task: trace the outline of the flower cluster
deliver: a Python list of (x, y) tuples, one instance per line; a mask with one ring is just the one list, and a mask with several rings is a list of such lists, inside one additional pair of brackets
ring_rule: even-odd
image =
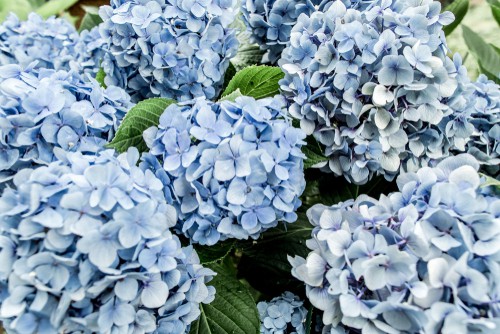
[(283, 50), (289, 42), (292, 28), (295, 24), (299, 15), (303, 13), (309, 15), (316, 10), (315, 5), (319, 5), (321, 1), (297, 0), (244, 0), (241, 7), (243, 15), (244, 22), (250, 32), (250, 42), (258, 44), (262, 50), (268, 51), (267, 57), (270, 63), (275, 64), (280, 57)]
[(81, 32), (78, 42), (75, 47), (76, 56), (76, 60), (71, 63), (71, 69), (82, 73), (88, 73), (94, 77), (101, 68), (104, 59), (106, 59), (105, 40), (101, 37), (98, 25), (89, 31), (85, 30)]
[(148, 170), (143, 172), (136, 164), (140, 156), (136, 149), (115, 158), (114, 151), (104, 151), (94, 156), (85, 156), (80, 153), (68, 153), (58, 148), (59, 161), (34, 169), (23, 169), (14, 177), (14, 188), (6, 188), (0, 200), (0, 283), (2, 290), (0, 297), (0, 319), (9, 333), (29, 334), (38, 333), (185, 333), (191, 322), (199, 316), (199, 303), (213, 300), (214, 288), (205, 286), (215, 273), (201, 266), (196, 252), (190, 247), (182, 248), (178, 238), (168, 230), (177, 222), (176, 209), (166, 203), (162, 190), (163, 184)]
[[(179, 212), (181, 224), (178, 228), (195, 243), (211, 245), (228, 238), (245, 239), (249, 237), (256, 238), (264, 231), (277, 225), (279, 221), (294, 222), (297, 217), (295, 211), (301, 204), (299, 198), (305, 187), (301, 147), (305, 136), (301, 130), (293, 128), (287, 119), (283, 119), (281, 114), (282, 104), (279, 99), (270, 98), (259, 100), (248, 97), (238, 97), (235, 102), (225, 101), (214, 103), (202, 98), (187, 103), (170, 105), (161, 116), (159, 128), (150, 128), (144, 135), (152, 156), (146, 156), (145, 163), (156, 172), (160, 166), (165, 185), (171, 192)], [(164, 162), (162, 166), (155, 162), (155, 156)]]
[(56, 146), (68, 151), (93, 152), (99, 151), (112, 136), (131, 105), (129, 96), (122, 89), (115, 87), (104, 89), (94, 80), (86, 81), (74, 72), (58, 71), (44, 69), (34, 70), (31, 66), (25, 69), (13, 64), (0, 67), (0, 180), (4, 180), (20, 168), (40, 164), (45, 164), (55, 160), (53, 151)]
[(313, 305), (323, 311), (323, 324), (332, 327), (331, 333), (340, 333), (344, 327), (375, 333), (458, 333), (485, 332), (500, 325), (500, 274), (498, 270), (500, 263), (500, 222), (498, 218), (500, 204), (497, 189), (482, 186), (481, 176), (477, 172), (479, 164), (471, 155), (463, 154), (445, 159), (434, 168), (425, 167), (414, 173), (401, 174), (397, 180), (399, 191), (376, 200), (364, 195), (357, 199), (329, 207), (322, 205), (313, 206), (306, 214), (314, 226), (312, 239), (307, 242), (312, 251), (306, 259), (300, 257), (288, 258), (293, 266), (292, 274), (306, 284), (307, 295)]
[(37, 68), (61, 70), (73, 70), (80, 73), (88, 73), (94, 76), (98, 71), (105, 54), (104, 47), (105, 41), (101, 37), (97, 26), (90, 31), (84, 30), (79, 34), (73, 25), (64, 19), (52, 17), (45, 20), (35, 13), (31, 13), (26, 21), (20, 21), (13, 13), (0, 26), (0, 65), (15, 64), (24, 67), (33, 66)]
[(100, 14), (104, 22), (100, 27), (100, 33), (105, 41), (107, 53), (102, 65), (106, 74), (106, 84), (125, 88), (135, 99), (160, 96), (182, 101), (201, 96), (205, 96), (210, 99), (218, 96), (230, 58), (236, 54), (238, 43), (234, 30), (227, 28), (234, 20), (236, 13), (235, 6), (236, 0), (192, 0), (188, 1), (174, 0), (141, 1), (133, 0), (111, 0), (111, 6), (100, 7)]
[(487, 78), (482, 74), (474, 84), (473, 82), (474, 92), (471, 99), (474, 102), (472, 106), (473, 110), (470, 121), (475, 130), (471, 137), (467, 145), (468, 152), (472, 154), (482, 162), (489, 165), (497, 171), (500, 164), (500, 86)]
[(267, 334), (282, 333), (285, 334), (304, 334), (306, 333), (304, 324), (307, 316), (307, 309), (303, 306), (303, 302), (296, 296), (290, 292), (285, 292), (282, 296), (274, 298), (269, 302), (259, 302), (257, 305), (261, 321), (261, 327), (260, 334)]
[(37, 14), (31, 13), (26, 21), (21, 21), (13, 14), (9, 15), (5, 22), (0, 25), (0, 65), (13, 64), (17, 64), (23, 67), (29, 66), (32, 62), (37, 61), (36, 67), (50, 69), (69, 69), (71, 65), (76, 65), (75, 58), (77, 45), (79, 41), (79, 35), (74, 26), (66, 20), (53, 17), (45, 20)]
[(447, 50), (442, 27), (454, 19), (450, 13), (440, 13), (441, 5), (438, 1), (375, 0), (363, 10), (348, 7), (339, 0), (329, 3), (323, 11), (317, 11), (308, 16), (302, 13), (292, 30), (290, 44), (283, 52), (279, 64), (287, 76), (280, 82), (283, 93), (290, 103), (289, 112), (293, 117), (300, 120), (301, 128), (308, 134), (312, 134), (325, 148), (325, 155), (331, 159), (323, 167), (358, 184), (363, 184), (375, 174), (383, 174), (389, 181), (398, 174), (400, 169), (412, 171), (447, 156), (450, 150), (455, 148), (454, 137), (447, 134), (446, 124), (454, 118), (455, 109), (445, 102), (454, 94), (457, 87), (457, 70), (452, 60), (446, 56)]
[(466, 68), (462, 64), (461, 56), (457, 54), (453, 56), (453, 60), (456, 71), (457, 88), (452, 96), (443, 102), (453, 108), (454, 112), (445, 125), (446, 136), (454, 138), (454, 143), (457, 151), (461, 152), (466, 151), (475, 157), (491, 175), (495, 175), (498, 171), (498, 166), (500, 163), (500, 86), (489, 80), (484, 75), (480, 75), (476, 82), (471, 82), (467, 74)]

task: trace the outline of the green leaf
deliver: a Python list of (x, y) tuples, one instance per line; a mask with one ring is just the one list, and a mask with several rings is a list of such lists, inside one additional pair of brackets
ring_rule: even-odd
[(228, 268), (218, 264), (211, 264), (206, 266), (218, 273), (210, 283), (216, 290), (215, 300), (209, 304), (201, 304), (200, 309), (201, 313), (199, 318), (191, 324), (190, 334), (258, 334), (260, 330), (260, 323), (258, 311), (254, 300), (246, 287), (238, 281)]
[(455, 19), (452, 23), (447, 26), (444, 27), (443, 30), (445, 33), (445, 35), (449, 35), (461, 22), (465, 16), (469, 8), (469, 0), (454, 0), (453, 2), (444, 8), (444, 11), (449, 11), (453, 13), (455, 17)]
[(153, 126), (157, 126), (161, 115), (169, 105), (176, 103), (174, 100), (161, 98), (151, 98), (140, 102), (127, 113), (114, 138), (108, 147), (116, 149), (119, 153), (124, 152), (130, 147), (136, 147), (141, 152), (147, 151), (147, 146), (143, 138), (143, 132), (147, 129)]
[(219, 101), (229, 101), (233, 102), (237, 99), (236, 98), (243, 96), (239, 88), (229, 94), (222, 97), (221, 98)]
[(487, 1), (490, 6), (492, 14), (497, 23), (500, 25), (500, 1), (498, 0), (487, 0)]
[(103, 68), (100, 68), (95, 78), (97, 82), (102, 86), (100, 87), (107, 88), (106, 84), (105, 83), (105, 79), (106, 75)]
[(28, 0), (30, 4), (32, 7), (33, 8), (37, 8), (41, 6), (45, 3), (45, 0)]
[(304, 162), (304, 169), (308, 169), (313, 167), (319, 164), (323, 164), (329, 160), (328, 157), (326, 157), (320, 152), (309, 147), (309, 146), (305, 146), (302, 148), (302, 152), (306, 155), (306, 159)]
[[(306, 156), (304, 163), (304, 169), (308, 169), (314, 167), (319, 164), (323, 165), (330, 159), (324, 156), (321, 146), (313, 136), (308, 136), (306, 140), (308, 145), (302, 147), (302, 151)], [(297, 120), (294, 120), (294, 127), (300, 127), (300, 124), (297, 124)]]
[(0, 0), (0, 20), (2, 23), (11, 12), (15, 13), (19, 18), (21, 20), (25, 20), (28, 16), (29, 13), (33, 11), (33, 7), (28, 0)]
[[(63, 12), (79, 1), (77, 0), (51, 0), (38, 8), (36, 11), (39, 15), (46, 19), (47, 18), (54, 15), (57, 15)], [(18, 0), (13, 0), (16, 1)]]
[(305, 257), (310, 252), (306, 245), (306, 240), (310, 239), (313, 227), (309, 222), (305, 214), (301, 212), (297, 221), (291, 224), (281, 224), (277, 227), (264, 232), (259, 240), (253, 241), (238, 242), (237, 246), (243, 254), (238, 265), (238, 273), (240, 277), (244, 277), (253, 287), (266, 295), (270, 297), (274, 297), (285, 291), (291, 291), (297, 294), (303, 294), (303, 284), (292, 277), (290, 273), (291, 269), (287, 256), (299, 255)]
[(93, 28), (97, 26), (102, 22), (103, 22), (102, 18), (99, 16), (98, 12), (98, 8), (93, 6), (82, 6), (82, 7), (86, 13), (85, 14), (83, 18), (79, 27), (79, 32), (82, 32), (84, 30), (89, 30), (89, 31)]
[(499, 78), (500, 68), (500, 56), (494, 48), (489, 44), (484, 41), (481, 37), (466, 26), (462, 24), (463, 36), (465, 41), (472, 54), (473, 54), (478, 61), (480, 68), (483, 73), (487, 75), (489, 79), (493, 80), (498, 83), (500, 82), (500, 76)]
[(375, 198), (379, 198), (381, 194), (387, 194), (398, 189), (395, 182), (388, 182), (381, 176), (374, 178), (364, 185), (360, 186), (350, 183), (345, 178), (336, 176), (332, 174), (326, 174), (316, 169), (311, 169), (306, 172), (307, 186), (301, 198), (303, 203), (299, 211), (304, 212), (310, 207), (319, 203), (329, 206), (352, 199), (356, 199), (361, 193)]
[(490, 45), (494, 48), (496, 52), (500, 55), (500, 48), (490, 43)]
[(200, 262), (203, 264), (213, 263), (222, 261), (232, 250), (234, 245), (234, 241), (225, 241), (223, 242), (219, 242), (215, 245), (211, 246), (205, 246), (197, 245), (194, 247), (200, 259)]
[(224, 97), (239, 89), (244, 96), (250, 96), (259, 99), (272, 96), (279, 94), (279, 82), (284, 76), (284, 74), (279, 67), (261, 66), (250, 66), (236, 73), (236, 74), (229, 83), (226, 89), (222, 95)]
[(305, 334), (311, 334), (312, 324), (312, 320), (314, 307), (311, 305), (310, 304), (307, 315), (305, 325)]
[(494, 187), (498, 190), (500, 190), (500, 180), (498, 180), (494, 178), (484, 174), (481, 174), (481, 176), (485, 178), (485, 182), (482, 183), (480, 187), (487, 187), (491, 186)]
[(249, 66), (254, 65), (261, 63), (263, 55), (264, 55), (265, 51), (261, 50), (258, 45), (254, 44), (242, 44), (238, 50), (237, 54), (231, 61), (237, 70), (241, 70)]
[(228, 68), (225, 73), (224, 80), (223, 91), (226, 89), (229, 83), (236, 73), (237, 72), (235, 66), (230, 61)]

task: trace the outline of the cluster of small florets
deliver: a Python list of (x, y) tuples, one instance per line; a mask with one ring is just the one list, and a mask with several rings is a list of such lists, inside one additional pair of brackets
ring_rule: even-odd
[(16, 174), (13, 183), (15, 188), (6, 188), (0, 198), (0, 283), (2, 290), (0, 297), (0, 320), (9, 333), (29, 334), (42, 333), (185, 333), (191, 322), (199, 316), (199, 303), (212, 301), (215, 289), (205, 286), (215, 273), (200, 265), (196, 252), (190, 247), (182, 248), (178, 238), (168, 230), (177, 223), (176, 210), (165, 202), (162, 183), (149, 170), (143, 171), (136, 165), (140, 154), (135, 149), (115, 158), (114, 151), (104, 151), (94, 156), (85, 156), (80, 153), (69, 153), (56, 149), (60, 161), (34, 169), (26, 168)]
[(26, 21), (21, 21), (12, 13), (0, 26), (0, 65), (15, 64), (23, 67), (34, 66), (38, 68), (61, 70), (73, 70), (80, 73), (89, 73), (95, 76), (105, 55), (104, 42), (100, 35), (97, 27), (90, 31), (84, 30), (80, 35), (71, 23), (64, 19), (52, 17), (45, 20), (37, 14), (31, 13)]
[(105, 40), (101, 37), (98, 26), (97, 26), (90, 30), (85, 30), (81, 32), (78, 42), (75, 48), (76, 50), (76, 60), (71, 63), (71, 69), (79, 72), (80, 73), (88, 73), (94, 77), (101, 68), (102, 66), (103, 60), (107, 58), (105, 48), (106, 50)]
[(243, 20), (251, 34), (250, 41), (259, 45), (261, 49), (269, 53), (265, 56), (269, 62), (273, 64), (277, 62), (280, 57), (283, 50), (289, 42), (292, 28), (295, 24), (299, 15), (303, 13), (309, 15), (316, 10), (315, 5), (319, 5), (320, 1), (292, 0), (294, 1), (284, 0), (244, 0), (241, 7), (243, 15)]
[(500, 163), (500, 87), (484, 75), (480, 75), (476, 82), (472, 82), (468, 76), (466, 68), (462, 65), (461, 57), (455, 53), (453, 60), (456, 71), (457, 88), (452, 96), (443, 102), (454, 110), (454, 114), (449, 118), (445, 126), (446, 132), (446, 136), (454, 138), (454, 143), (457, 151), (461, 152), (466, 151), (475, 157), (491, 175), (495, 175), (498, 171), (498, 166)]
[[(202, 98), (182, 104), (170, 105), (161, 116), (159, 128), (152, 128), (146, 131), (144, 136), (152, 154), (162, 161), (162, 170), (169, 175), (160, 176), (170, 190), (179, 213), (181, 224), (177, 228), (195, 243), (211, 245), (228, 238), (246, 239), (250, 237), (256, 238), (264, 231), (277, 225), (279, 221), (294, 222), (297, 217), (295, 211), (301, 204), (299, 198), (305, 187), (303, 168), (304, 155), (301, 151), (305, 136), (301, 130), (295, 128), (281, 114), (282, 104), (279, 99), (268, 98), (259, 100), (248, 97), (238, 97), (235, 102), (225, 101), (214, 103)], [(146, 155), (145, 162), (154, 170), (158, 170), (159, 164), (155, 165), (154, 158)]]
[(473, 106), (473, 113), (470, 121), (474, 127), (475, 130), (468, 143), (467, 150), (482, 162), (497, 169), (500, 164), (500, 86), (492, 81), (488, 80), (486, 76), (482, 75), (473, 83), (474, 91), (472, 98), (474, 102)]
[(312, 251), (306, 259), (300, 257), (290, 258), (293, 268), (292, 274), (306, 284), (307, 296), (313, 305), (323, 311), (323, 324), (333, 327), (331, 333), (339, 333), (343, 327), (369, 332), (406, 333), (459, 333), (482, 332), (499, 326), (500, 292), (500, 223), (498, 216), (500, 205), (497, 189), (482, 186), (481, 177), (478, 173), (479, 164), (471, 155), (464, 154), (444, 159), (435, 168), (425, 167), (414, 173), (401, 174), (396, 181), (400, 191), (376, 200), (366, 196), (330, 207), (317, 205), (308, 210), (308, 217), (314, 226), (313, 238), (306, 243)]
[(454, 148), (453, 138), (446, 135), (445, 127), (455, 110), (443, 101), (453, 95), (457, 86), (456, 71), (453, 61), (446, 56), (447, 50), (442, 27), (453, 20), (451, 13), (440, 13), (441, 7), (440, 2), (429, 0), (415, 2), (403, 0), (376, 0), (363, 10), (348, 8), (339, 0), (326, 4), (324, 11), (316, 11), (309, 16), (302, 14), (292, 30), (290, 44), (284, 51), (279, 63), (286, 75), (280, 84), (284, 95), (288, 98), (290, 115), (299, 120), (301, 128), (308, 134), (312, 134), (325, 148), (325, 155), (330, 157), (328, 164), (323, 167), (356, 183), (363, 184), (376, 174), (383, 174), (389, 180), (394, 178), (402, 168), (411, 172), (433, 161), (447, 156), (450, 148)]
[(17, 65), (4, 65), (0, 70), (0, 173), (2, 181), (13, 173), (23, 167), (49, 163), (55, 159), (53, 151), (56, 146), (68, 151), (76, 151), (94, 153), (101, 149), (112, 136), (131, 105), (129, 96), (122, 89), (115, 87), (104, 89), (94, 80), (84, 81), (82, 77), (73, 72), (48, 70), (44, 69), (35, 70), (31, 67), (24, 69)]
[(133, 1), (112, 0), (110, 6), (100, 7), (100, 14), (104, 22), (100, 27), (101, 35), (105, 41), (108, 54), (102, 64), (106, 75), (106, 84), (123, 87), (136, 99), (147, 97), (161, 96), (181, 101), (205, 95), (209, 99), (217, 97), (223, 83), (225, 71), (229, 65), (229, 59), (236, 54), (238, 43), (234, 31), (228, 27), (234, 20), (236, 13), (236, 0), (225, 0), (209, 1), (203, 0), (183, 1), (177, 0)]
[(31, 13), (26, 21), (21, 21), (13, 14), (9, 15), (7, 19), (0, 25), (0, 65), (15, 64), (25, 67), (36, 61), (38, 62), (36, 66), (41, 68), (52, 69), (69, 69), (71, 64), (75, 62), (76, 46), (79, 41), (79, 35), (74, 26), (66, 20), (53, 17), (45, 20), (37, 14)]
[(272, 334), (276, 333), (289, 334), (304, 334), (306, 333), (304, 324), (307, 316), (307, 309), (303, 306), (303, 302), (291, 292), (285, 292), (282, 296), (274, 298), (269, 302), (258, 302), (257, 307), (261, 321), (261, 325), (260, 334)]

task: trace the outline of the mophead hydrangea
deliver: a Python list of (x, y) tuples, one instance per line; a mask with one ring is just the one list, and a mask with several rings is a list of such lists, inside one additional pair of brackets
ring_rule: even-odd
[(266, 334), (282, 333), (285, 334), (306, 334), (306, 326), (305, 324), (308, 311), (303, 305), (303, 301), (297, 296), (292, 293), (287, 291), (280, 296), (273, 298), (270, 302), (262, 301), (257, 304), (257, 307), (261, 321), (260, 334)]
[(147, 97), (161, 96), (181, 101), (188, 100), (194, 97), (205, 96), (210, 99), (217, 97), (222, 87), (225, 72), (229, 65), (229, 60), (236, 54), (238, 43), (235, 33), (229, 26), (234, 20), (236, 13), (236, 0), (157, 0), (153, 1), (135, 0), (111, 0), (111, 6), (101, 6), (100, 15), (104, 21), (100, 26), (100, 33), (105, 42), (106, 56), (102, 63), (106, 75), (106, 84), (125, 88), (137, 100)]
[(206, 285), (215, 273), (201, 266), (197, 255), (192, 247), (182, 247), (178, 237), (169, 230), (177, 221), (176, 209), (165, 202), (162, 182), (148, 170), (143, 171), (136, 165), (140, 155), (134, 148), (116, 158), (114, 151), (105, 151), (93, 156), (65, 152), (56, 148), (59, 160), (35, 169), (26, 168), (16, 174), (12, 187), (6, 188), (0, 198), (0, 319), (4, 328), (12, 334), (93, 333), (164, 333), (173, 334), (186, 333), (190, 325), (200, 314), (199, 304), (213, 301), (215, 289)]
[(73, 70), (80, 73), (89, 73), (95, 76), (99, 69), (104, 55), (103, 45), (105, 41), (100, 37), (97, 27), (90, 32), (85, 30), (80, 34), (70, 22), (63, 18), (50, 17), (45, 20), (36, 13), (31, 13), (25, 21), (20, 20), (16, 15), (10, 14), (0, 26), (0, 65), (14, 64), (24, 67), (33, 66), (37, 68), (60, 70)]
[(120, 88), (111, 86), (105, 89), (90, 77), (86, 79), (72, 71), (59, 71), (44, 69), (33, 69), (34, 63), (26, 68), (13, 64), (0, 67), (0, 180), (8, 179), (19, 169), (48, 163), (56, 159), (54, 155), (54, 148), (58, 147), (68, 151), (76, 151), (94, 153), (102, 149), (107, 142), (112, 138), (122, 119), (132, 105), (128, 94)]
[(402, 173), (397, 180), (399, 191), (376, 199), (363, 195), (353, 200), (331, 206), (315, 205), (306, 213), (314, 228), (308, 246), (311, 251), (305, 259), (299, 256), (289, 259), (293, 266), (292, 274), (305, 283), (307, 296), (312, 305), (324, 312), (322, 320), (327, 333), (371, 332), (376, 333), (495, 333), (500, 325), (500, 289), (500, 200), (498, 186), (485, 186), (485, 179), (478, 171), (480, 164), (471, 155), (463, 154), (445, 159), (434, 168), (424, 167), (414, 173)]
[(301, 14), (292, 30), (289, 45), (284, 51), (279, 63), (286, 76), (280, 83), (283, 94), (287, 97), (290, 114), (300, 121), (301, 128), (308, 134), (312, 134), (324, 148), (324, 154), (331, 159), (321, 167), (358, 184), (365, 184), (373, 175), (382, 174), (391, 181), (401, 170), (412, 171), (446, 157), (455, 146), (453, 135), (446, 130), (446, 125), (456, 117), (456, 109), (446, 102), (457, 90), (457, 65), (446, 55), (448, 51), (442, 27), (453, 21), (453, 16), (448, 12), (441, 13), (441, 5), (438, 1), (376, 0), (361, 11), (338, 0), (329, 2), (323, 10), (313, 12), (310, 16)]
[(294, 128), (282, 113), (282, 104), (279, 99), (269, 98), (258, 100), (248, 97), (239, 97), (234, 101), (211, 102), (203, 98), (169, 106), (161, 116), (159, 127), (149, 129), (144, 136), (150, 149), (150, 156), (146, 155), (144, 163), (163, 174), (162, 178), (179, 212), (179, 230), (196, 243), (211, 245), (228, 238), (244, 239), (257, 237), (267, 229), (277, 226), (279, 221), (294, 222), (297, 218), (296, 210), (301, 204), (299, 198), (305, 187), (303, 168), (304, 155), (301, 151), (305, 136), (301, 130)]

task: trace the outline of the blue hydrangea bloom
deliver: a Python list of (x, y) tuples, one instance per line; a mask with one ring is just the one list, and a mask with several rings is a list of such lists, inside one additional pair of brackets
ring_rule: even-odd
[(290, 114), (300, 121), (301, 128), (308, 134), (312, 134), (325, 147), (324, 154), (331, 160), (319, 166), (358, 184), (365, 184), (373, 175), (382, 174), (391, 181), (401, 170), (411, 171), (430, 164), (449, 155), (450, 150), (457, 148), (455, 137), (446, 129), (446, 125), (456, 117), (457, 109), (446, 102), (457, 91), (459, 76), (454, 62), (446, 56), (448, 51), (442, 27), (454, 19), (449, 12), (441, 13), (441, 4), (436, 1), (378, 0), (366, 3), (359, 9), (337, 0), (329, 2), (323, 10), (314, 12), (309, 16), (301, 14), (291, 32), (290, 45), (284, 50), (279, 63), (286, 75), (280, 83), (283, 94), (287, 97)]
[(458, 54), (453, 57), (454, 66), (457, 74), (456, 78), (458, 85), (453, 95), (443, 102), (455, 109), (453, 117), (449, 118), (445, 126), (446, 135), (449, 137), (454, 137), (454, 142), (456, 147), (456, 151), (466, 151), (474, 156), (483, 166), (482, 168), (491, 175), (496, 175), (499, 169), (500, 159), (500, 86), (481, 74), (475, 83), (468, 78), (466, 69), (462, 64), (462, 59)]
[(82, 73), (89, 73), (94, 76), (100, 68), (100, 64), (104, 55), (104, 41), (100, 36), (98, 29), (94, 28), (91, 32), (83, 31), (80, 35), (73, 25), (65, 19), (51, 17), (45, 20), (36, 13), (31, 13), (26, 21), (21, 21), (13, 14), (9, 15), (7, 19), (0, 25), (0, 65), (15, 64), (26, 67), (36, 62), (35, 67), (39, 68), (61, 70), (72, 70)]
[(471, 99), (473, 102), (473, 112), (470, 118), (470, 122), (474, 126), (475, 130), (471, 137), (473, 138), (468, 143), (468, 152), (474, 155), (482, 162), (484, 162), (493, 167), (500, 165), (500, 86), (492, 81), (488, 80), (486, 76), (482, 75), (473, 83), (474, 91)]
[(21, 21), (13, 14), (9, 15), (5, 21), (0, 25), (0, 65), (13, 64), (18, 64), (24, 67), (29, 66), (33, 61), (38, 61), (37, 66), (41, 68), (54, 69), (69, 69), (71, 64), (75, 63), (76, 48), (79, 41), (79, 35), (74, 26), (66, 20), (52, 17), (45, 20), (37, 14), (31, 13), (28, 17), (27, 21)]
[(291, 1), (283, 0), (244, 0), (241, 4), (241, 8), (244, 22), (250, 32), (250, 42), (258, 44), (261, 49), (269, 52), (265, 56), (269, 62), (273, 64), (277, 62), (283, 50), (289, 42), (292, 28), (295, 24), (300, 14), (304, 13), (308, 15), (315, 11), (322, 1), (314, 0), (295, 0)]
[[(277, 225), (279, 221), (293, 222), (298, 218), (295, 212), (302, 202), (298, 199), (305, 187), (303, 168), (304, 155), (301, 151), (305, 136), (300, 129), (293, 128), (290, 121), (281, 115), (282, 104), (279, 99), (270, 98), (259, 100), (248, 97), (238, 97), (235, 102), (225, 101), (214, 103), (203, 98), (169, 106), (161, 116), (159, 128), (149, 128), (144, 135), (151, 152), (144, 159), (144, 166), (162, 174), (162, 179), (179, 213), (180, 222), (177, 228), (195, 243), (211, 245), (228, 238), (246, 239), (250, 237), (256, 238), (264, 231)], [(161, 160), (161, 166), (154, 158)]]
[(162, 182), (148, 170), (143, 171), (137, 165), (139, 154), (135, 148), (117, 157), (114, 151), (103, 151), (95, 156), (83, 155), (79, 152), (66, 152), (59, 148), (55, 150), (59, 160), (35, 169), (26, 168), (16, 174), (12, 187), (5, 188), (0, 200), (0, 284), (2, 291), (0, 302), (0, 320), (7, 332), (18, 334), (53, 333), (157, 333), (174, 334), (185, 333), (193, 320), (200, 316), (199, 304), (212, 302), (215, 292), (214, 288), (206, 285), (216, 273), (201, 266), (197, 255), (192, 247), (182, 247), (178, 238), (168, 230), (177, 223), (177, 211), (165, 201)]
[(99, 26), (96, 26), (89, 31), (84, 29), (80, 34), (79, 39), (75, 47), (76, 56), (76, 60), (72, 62), (70, 67), (71, 69), (80, 73), (88, 73), (94, 77), (101, 68), (102, 63), (106, 56), (106, 45), (105, 41), (101, 36), (99, 30)]
[(238, 43), (234, 30), (229, 28), (236, 15), (236, 0), (163, 0), (151, 1), (129, 0), (111, 0), (111, 6), (100, 7), (100, 15), (104, 21), (100, 27), (100, 33), (105, 42), (106, 56), (103, 61), (102, 65), (106, 73), (106, 84), (125, 88), (136, 100), (146, 97), (160, 96), (182, 101), (201, 96), (205, 96), (210, 99), (218, 95), (222, 86), (225, 71), (229, 65), (229, 60), (236, 54)]
[(274, 298), (269, 302), (258, 302), (257, 307), (261, 321), (261, 325), (260, 334), (272, 334), (276, 333), (289, 334), (306, 334), (304, 324), (308, 313), (301, 300), (291, 292), (285, 292), (282, 296)]
[(472, 155), (462, 154), (446, 158), (434, 167), (423, 167), (415, 173), (402, 173), (397, 180), (399, 191), (386, 196), (382, 195), (379, 200), (363, 195), (356, 199), (332, 206), (316, 205), (308, 210), (307, 215), (313, 226), (312, 239), (307, 241), (310, 252), (306, 259), (299, 257), (289, 258), (294, 276), (305, 283), (307, 297), (313, 305), (323, 311), (323, 322), (327, 333), (340, 333), (354, 331), (381, 333), (495, 333), (500, 326), (499, 307), (500, 223), (499, 217), (500, 200), (498, 189), (481, 185), (485, 181), (478, 172), (480, 164)]
[(130, 97), (121, 89), (115, 86), (104, 89), (93, 79), (86, 81), (74, 72), (58, 71), (43, 69), (35, 70), (30, 66), (24, 69), (17, 65), (0, 66), (0, 180), (8, 179), (16, 171), (24, 167), (45, 164), (55, 160), (53, 151), (56, 146), (68, 151), (95, 152), (101, 149), (107, 141), (111, 139), (124, 116), (131, 106)]

